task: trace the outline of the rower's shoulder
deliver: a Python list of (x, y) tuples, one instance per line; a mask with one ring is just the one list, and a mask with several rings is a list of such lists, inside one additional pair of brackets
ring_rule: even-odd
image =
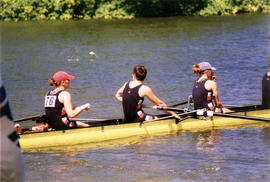
[(207, 79), (205, 83), (212, 84), (216, 84), (216, 81), (208, 79), (208, 81)]
[(69, 93), (71, 92), (66, 91), (68, 90), (64, 90), (59, 93), (60, 98), (62, 95), (64, 97), (72, 95)]
[(204, 85), (205, 85), (205, 88), (208, 89), (212, 89), (216, 87), (217, 87), (217, 83), (215, 81), (211, 80), (207, 80)]
[(146, 85), (141, 85), (140, 90), (141, 93), (151, 93), (152, 91), (151, 87), (150, 87)]
[(147, 85), (142, 84), (140, 88), (145, 89), (152, 89)]

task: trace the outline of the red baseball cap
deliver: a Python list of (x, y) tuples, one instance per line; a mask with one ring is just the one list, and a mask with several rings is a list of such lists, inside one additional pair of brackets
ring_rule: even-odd
[(58, 83), (65, 80), (72, 80), (76, 77), (71, 75), (70, 75), (67, 73), (63, 71), (59, 71), (55, 73), (52, 78), (56, 83)]

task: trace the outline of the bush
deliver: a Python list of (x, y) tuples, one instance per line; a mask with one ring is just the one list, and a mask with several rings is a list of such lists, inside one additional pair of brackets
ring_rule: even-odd
[(200, 10), (198, 14), (203, 16), (208, 15), (227, 15), (245, 13), (252, 13), (259, 12), (266, 13), (270, 13), (270, 1), (268, 0), (208, 0), (207, 7), (201, 10)]
[(134, 13), (127, 11), (128, 7), (128, 4), (124, 3), (127, 1), (125, 0), (119, 0), (115, 1), (111, 0), (112, 1), (104, 0), (99, 3), (94, 15), (93, 18), (100, 18), (109, 19), (116, 18), (121, 19), (134, 18)]
[(25, 20), (56, 19), (61, 19), (63, 20), (81, 18), (88, 18), (94, 14), (95, 0), (2, 0), (0, 7), (0, 19), (6, 21), (12, 20), (16, 21)]
[(62, 20), (77, 19), (81, 19), (102, 18), (106, 19), (119, 18), (150, 17), (186, 16), (201, 15), (201, 16), (214, 15), (227, 15), (243, 13), (253, 13), (255, 12), (270, 13), (270, 0), (0, 0), (0, 20), (5, 21), (39, 20), (53, 20), (58, 19)]

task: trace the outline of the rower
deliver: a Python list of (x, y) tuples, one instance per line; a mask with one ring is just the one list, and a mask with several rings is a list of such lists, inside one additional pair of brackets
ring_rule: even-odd
[[(132, 75), (132, 81), (126, 82), (117, 92), (115, 96), (117, 100), (121, 101), (122, 103), (125, 119), (126, 122), (138, 122), (142, 123), (144, 121), (152, 120), (157, 118), (156, 116), (147, 114), (143, 111), (142, 106), (143, 101), (145, 96), (154, 104), (158, 106), (166, 106), (166, 103), (159, 99), (154, 93), (150, 87), (143, 84), (143, 82), (147, 74), (147, 69), (142, 65), (138, 65), (134, 67)], [(173, 112), (169, 111), (164, 111), (170, 114), (175, 115), (175, 118), (180, 119), (180, 117)]]
[(216, 112), (220, 112), (224, 113), (227, 112), (231, 112), (231, 110), (224, 108), (220, 100), (219, 99), (218, 89), (216, 81), (216, 77), (214, 73), (215, 68), (211, 66), (211, 64), (207, 62), (201, 62), (201, 63), (193, 65), (193, 69), (192, 67), (193, 73), (200, 75), (199, 76), (199, 77), (194, 83), (192, 91), (192, 95), (194, 104), (194, 109), (203, 109), (210, 110)]
[[(76, 127), (87, 127), (90, 125), (78, 121), (74, 122), (69, 120), (69, 118), (72, 118), (77, 116), (82, 112), (89, 109), (91, 107), (89, 103), (87, 103), (78, 107), (74, 109), (72, 105), (71, 99), (71, 95), (67, 90), (70, 86), (70, 81), (74, 79), (75, 77), (63, 71), (57, 71), (53, 76), (48, 82), (50, 86), (54, 86), (56, 87), (52, 90), (46, 93), (45, 97), (45, 101), (44, 105), (45, 109), (45, 116), (48, 120), (48, 124), (54, 129), (66, 129)], [(65, 108), (66, 115), (62, 115), (61, 113)]]
[(268, 73), (267, 71), (263, 77), (262, 82), (262, 106), (265, 108), (270, 108), (270, 71), (268, 71)]

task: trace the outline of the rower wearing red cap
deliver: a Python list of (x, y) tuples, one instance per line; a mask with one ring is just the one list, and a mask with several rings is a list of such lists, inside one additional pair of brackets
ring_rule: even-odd
[[(71, 95), (67, 90), (70, 86), (70, 81), (74, 79), (75, 77), (63, 71), (57, 71), (53, 76), (48, 82), (50, 86), (54, 86), (56, 87), (52, 90), (46, 93), (45, 97), (45, 101), (44, 105), (45, 109), (45, 116), (48, 121), (48, 123), (52, 128), (57, 130), (62, 129), (66, 129), (72, 127), (85, 127), (89, 126), (88, 124), (76, 121), (77, 122), (73, 122), (68, 119), (71, 118), (78, 116), (82, 111), (90, 109), (91, 107), (89, 103), (80, 106), (73, 109)], [(63, 115), (62, 112), (64, 110), (66, 114)]]

